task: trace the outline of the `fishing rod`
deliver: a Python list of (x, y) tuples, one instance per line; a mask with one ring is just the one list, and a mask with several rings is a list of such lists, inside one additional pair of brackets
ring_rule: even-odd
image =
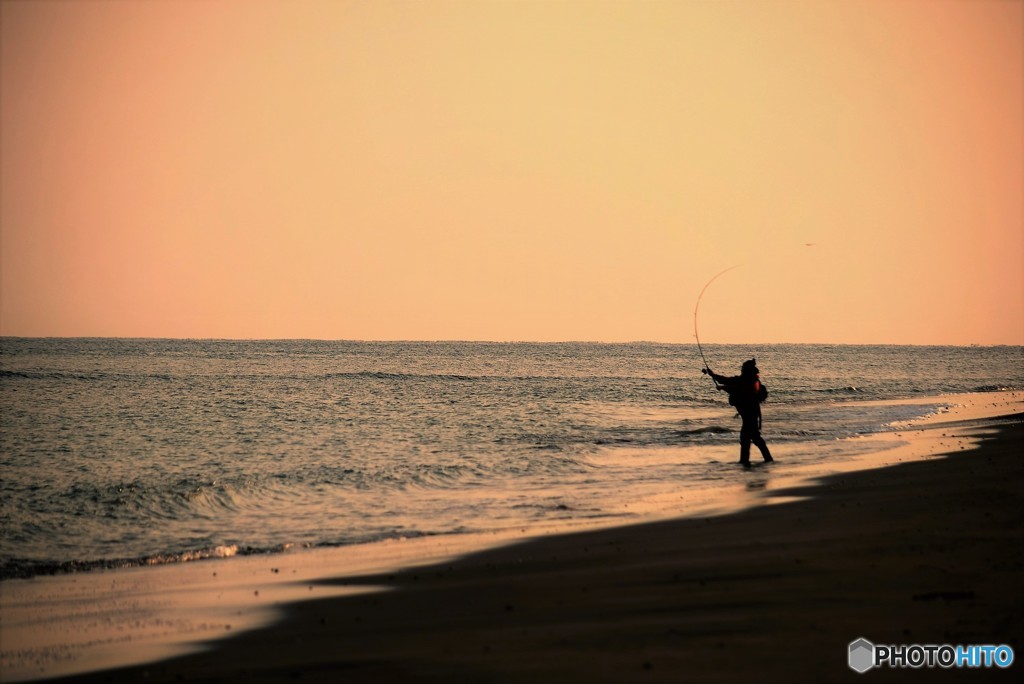
[(698, 315), (700, 303), (705, 292), (712, 283), (718, 278), (728, 272), (737, 268), (743, 264), (736, 264), (714, 275), (703, 287), (697, 299), (694, 311), (694, 336), (696, 340), (699, 352), (704, 363), (705, 374), (709, 375), (715, 384), (716, 389), (720, 388), (716, 380), (714, 380), (699, 339), (698, 326)]
[[(694, 314), (694, 334), (701, 357), (704, 364), (704, 373), (709, 375), (715, 384), (716, 388), (720, 389), (719, 385), (711, 374), (710, 368), (708, 364), (699, 339), (698, 326), (698, 315), (700, 303), (705, 292), (711, 284), (721, 276), (730, 271), (740, 267), (744, 263), (739, 263), (725, 269), (713, 276), (704, 286), (700, 292), (695, 305)], [(803, 243), (803, 247), (808, 248), (816, 247), (817, 243), (813, 242)]]

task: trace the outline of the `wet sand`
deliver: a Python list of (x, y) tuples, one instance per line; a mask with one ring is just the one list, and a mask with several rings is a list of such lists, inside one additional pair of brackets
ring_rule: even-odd
[(847, 667), (847, 645), (858, 637), (889, 644), (1010, 644), (1020, 660), (1024, 651), (1024, 496), (1024, 423), (1019, 415), (961, 425), (960, 433), (980, 439), (980, 446), (942, 458), (832, 476), (817, 486), (768, 492), (782, 502), (723, 516), (668, 521), (530, 540), (431, 566), (328, 581), (333, 586), (390, 588), (386, 591), (288, 604), (280, 621), (216, 642), (206, 651), (146, 665), (76, 676), (73, 681), (251, 681), (672, 682), (825, 681), (986, 680), (1010, 681), (1022, 666), (1018, 661), (1008, 670), (876, 670), (861, 676)]

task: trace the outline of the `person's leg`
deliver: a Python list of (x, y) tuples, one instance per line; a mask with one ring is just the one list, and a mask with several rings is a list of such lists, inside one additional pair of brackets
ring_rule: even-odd
[(740, 452), (740, 463), (745, 466), (749, 466), (749, 458), (751, 441), (750, 426), (748, 425), (748, 421), (744, 420), (740, 434), (740, 443), (741, 447)]
[(753, 435), (751, 436), (751, 440), (759, 449), (765, 462), (770, 462), (774, 460), (765, 441), (758, 431)]

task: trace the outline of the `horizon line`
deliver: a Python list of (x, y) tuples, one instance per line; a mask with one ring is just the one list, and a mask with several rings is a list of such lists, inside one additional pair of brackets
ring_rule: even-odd
[[(165, 337), (143, 336), (98, 336), (94, 335), (78, 336), (45, 335), (41, 336), (1, 334), (0, 340), (78, 340), (207, 342), (317, 342), (371, 344), (376, 343), (389, 344), (488, 344), (515, 345), (650, 345), (673, 346), (696, 346), (696, 342), (644, 340), (611, 341), (593, 340), (499, 340), (477, 339), (360, 339), (356, 338), (280, 337)], [(939, 347), (1024, 347), (1024, 343), (932, 343), (864, 342), (736, 342), (726, 341), (722, 342), (706, 342), (703, 346), (750, 346), (754, 347), (777, 346), (842, 346)]]

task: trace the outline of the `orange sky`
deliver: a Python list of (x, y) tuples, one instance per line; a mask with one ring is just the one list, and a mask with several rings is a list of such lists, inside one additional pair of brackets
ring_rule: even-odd
[(715, 281), (701, 302), (700, 335), (706, 342), (1024, 343), (1024, 3), (1016, 1), (755, 1), (185, 2), (86, 2), (2, 2), (0, 69), (0, 333), (7, 335), (274, 338), (692, 341), (694, 303), (704, 283), (726, 266), (746, 264)]

